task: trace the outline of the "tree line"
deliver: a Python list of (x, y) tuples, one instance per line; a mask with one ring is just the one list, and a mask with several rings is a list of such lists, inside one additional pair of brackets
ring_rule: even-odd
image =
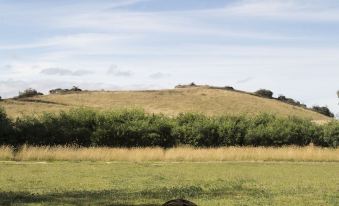
[(261, 114), (253, 116), (207, 116), (195, 113), (184, 113), (174, 117), (170, 117), (160, 114), (149, 114), (141, 110), (128, 110), (98, 111), (83, 108), (57, 113), (45, 113), (39, 116), (25, 116), (12, 120), (6, 116), (4, 109), (0, 109), (0, 145), (8, 145), (19, 146), (24, 144), (40, 146), (45, 145), (51, 146), (60, 145), (127, 147), (147, 147), (158, 146), (166, 148), (184, 145), (199, 147), (242, 146), (279, 146), (290, 145), (305, 146), (311, 144), (326, 147), (337, 147), (339, 143), (339, 123), (335, 121), (322, 125), (318, 125), (309, 120), (293, 117), (280, 117), (268, 114)]

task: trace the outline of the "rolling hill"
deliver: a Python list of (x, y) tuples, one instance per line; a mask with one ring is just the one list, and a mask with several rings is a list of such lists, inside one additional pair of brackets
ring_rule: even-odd
[(257, 114), (262, 112), (276, 114), (280, 116), (296, 116), (319, 121), (330, 119), (325, 116), (310, 110), (284, 103), (274, 99), (269, 99), (256, 96), (249, 93), (222, 89), (204, 86), (195, 87), (191, 87), (162, 90), (130, 91), (87, 91), (72, 93), (46, 95), (20, 99), (8, 99), (0, 102), (0, 106), (4, 107), (9, 116), (13, 118), (21, 115), (32, 114), (38, 114), (44, 112), (55, 112), (72, 108), (81, 107), (88, 107), (102, 110), (122, 108), (143, 108), (146, 112), (155, 113), (162, 113), (168, 115), (175, 115), (182, 112), (198, 112), (210, 115), (218, 115), (227, 114), (231, 115), (248, 114)]

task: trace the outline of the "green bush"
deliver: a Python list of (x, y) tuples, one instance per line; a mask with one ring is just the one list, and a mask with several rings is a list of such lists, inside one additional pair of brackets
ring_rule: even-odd
[(4, 109), (0, 107), (0, 145), (9, 145), (15, 143), (13, 142), (14, 138), (14, 133), (13, 126), (11, 121), (7, 116)]
[(273, 98), (273, 92), (269, 90), (263, 89), (261, 89), (259, 90), (254, 93), (255, 95), (267, 98), (271, 98), (269, 99)]
[(96, 112), (91, 110), (83, 109), (77, 109), (67, 112), (62, 112), (59, 114), (44, 113), (43, 115), (38, 117), (34, 116), (25, 116), (16, 120), (16, 127), (18, 142), (19, 144), (42, 145), (61, 145), (74, 144), (84, 146), (91, 146), (91, 135), (95, 129), (96, 119)]
[(323, 134), (321, 139), (319, 140), (318, 145), (329, 147), (338, 147), (339, 145), (339, 123), (336, 121), (332, 121), (332, 122), (327, 124), (323, 126)]
[(264, 114), (254, 117), (251, 123), (250, 127), (246, 136), (246, 145), (263, 146), (272, 146), (293, 145), (304, 146), (309, 144), (319, 137), (319, 135), (317, 132), (317, 126), (309, 121), (294, 117), (284, 118), (279, 118), (273, 115)]
[(61, 94), (75, 92), (80, 92), (83, 90), (78, 87), (74, 86), (70, 89), (63, 89), (59, 88), (50, 90), (49, 93), (52, 94)]
[(229, 90), (234, 91), (235, 90), (234, 87), (230, 86), (229, 86), (222, 87), (226, 90)]
[(300, 101), (297, 101), (291, 98), (288, 98), (282, 95), (281, 95), (276, 99), (278, 100), (292, 105), (301, 107), (306, 108), (307, 108), (307, 105), (300, 103)]
[(23, 91), (24, 92), (19, 92), (19, 96), (18, 94), (17, 98), (23, 98), (32, 97), (40, 95), (43, 95), (43, 93), (37, 92), (37, 90), (30, 88)]
[(332, 117), (333, 119), (334, 115), (330, 110), (328, 107), (324, 106), (323, 107), (317, 106), (313, 106), (312, 109), (314, 111), (329, 117)]

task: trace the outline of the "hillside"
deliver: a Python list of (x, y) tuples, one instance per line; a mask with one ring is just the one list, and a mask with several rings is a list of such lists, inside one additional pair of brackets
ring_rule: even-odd
[(187, 88), (180, 88), (164, 90), (130, 91), (90, 91), (74, 93), (46, 95), (14, 100), (10, 99), (0, 102), (0, 106), (4, 107), (9, 115), (14, 118), (24, 114), (38, 114), (45, 111), (54, 112), (82, 106), (100, 109), (129, 108), (133, 107), (142, 108), (147, 112), (154, 113), (163, 113), (169, 115), (175, 115), (181, 112), (200, 112), (209, 115), (217, 115), (228, 114), (232, 115), (243, 114), (271, 113), (283, 116), (289, 116), (293, 115), (314, 120), (328, 120), (329, 118), (325, 116), (303, 108), (294, 106), (272, 99), (261, 98), (248, 93), (205, 87), (189, 87)]

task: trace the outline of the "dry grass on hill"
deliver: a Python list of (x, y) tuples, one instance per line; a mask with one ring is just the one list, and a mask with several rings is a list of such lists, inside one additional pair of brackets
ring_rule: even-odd
[(262, 98), (245, 93), (219, 89), (213, 89), (205, 87), (193, 87), (189, 88), (184, 88), (168, 90), (140, 91), (123, 91), (101, 92), (87, 92), (39, 96), (21, 100), (6, 100), (0, 103), (11, 117), (16, 117), (25, 114), (38, 114), (45, 111), (52, 112), (56, 112), (61, 110), (65, 110), (76, 107), (87, 107), (99, 109), (106, 109), (128, 108), (132, 107), (143, 108), (146, 112), (155, 113), (163, 113), (167, 115), (175, 115), (182, 112), (198, 112), (210, 115), (217, 115), (228, 114), (233, 115), (246, 114), (271, 113), (283, 116), (288, 116), (292, 115), (315, 120), (328, 120), (329, 118), (315, 112), (280, 102), (276, 100)]
[(198, 148), (182, 147), (169, 149), (155, 148), (135, 148), (131, 149), (123, 148), (85, 148), (63, 147), (31, 147), (25, 146), (18, 151), (15, 155), (8, 146), (0, 148), (0, 160), (35, 161), (126, 161), (131, 162), (154, 161), (174, 162), (178, 161), (191, 162), (228, 161), (320, 161), (339, 162), (339, 149), (335, 149), (314, 147), (284, 147), (280, 148), (262, 147), (235, 147), (213, 148)]

